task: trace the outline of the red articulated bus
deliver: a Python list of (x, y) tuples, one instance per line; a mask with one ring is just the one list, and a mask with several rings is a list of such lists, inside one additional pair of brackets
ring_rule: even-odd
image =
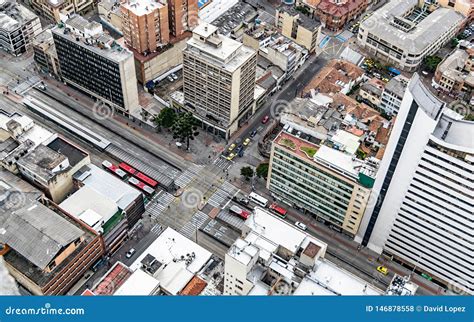
[(275, 213), (282, 218), (286, 218), (287, 214), (287, 210), (281, 207), (276, 203), (272, 203), (270, 207), (268, 208), (271, 210)]
[(135, 174), (135, 177), (143, 182), (154, 189), (158, 186), (158, 182), (150, 178), (142, 173), (138, 172), (140, 173)]
[(135, 178), (131, 178), (128, 180), (129, 184), (130, 184), (134, 186), (143, 192), (148, 196), (152, 195), (155, 191), (154, 189), (146, 185)]
[(241, 208), (235, 205), (234, 205), (229, 209), (230, 213), (232, 213), (236, 215), (245, 220), (250, 216), (250, 213), (241, 209)]
[(120, 169), (121, 169), (130, 175), (134, 176), (137, 172), (137, 170), (136, 170), (127, 164), (123, 162), (119, 164)]
[(102, 164), (103, 168), (104, 168), (113, 174), (117, 176), (122, 179), (123, 179), (126, 177), (126, 173), (110, 162), (106, 160), (104, 160)]

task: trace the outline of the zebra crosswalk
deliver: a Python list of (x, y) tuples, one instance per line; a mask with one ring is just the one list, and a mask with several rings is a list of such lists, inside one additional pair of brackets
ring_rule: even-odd
[(163, 191), (149, 204), (147, 209), (146, 210), (146, 215), (149, 215), (151, 218), (156, 219), (163, 213), (165, 209), (167, 209), (170, 204), (175, 200), (174, 196), (168, 193)]
[(204, 213), (200, 211), (198, 211), (192, 216), (191, 220), (184, 225), (179, 232), (184, 236), (190, 239), (192, 239), (196, 232), (206, 221), (209, 217)]
[(228, 160), (222, 156), (214, 160), (213, 164), (219, 168), (220, 168), (225, 171), (226, 170), (230, 168), (232, 166), (233, 162)]
[(201, 165), (193, 165), (185, 171), (178, 176), (175, 180), (176, 187), (177, 186), (181, 188), (185, 188), (200, 172), (205, 166)]
[(161, 225), (157, 224), (155, 224), (150, 231), (153, 234), (158, 236), (159, 235), (160, 235), (163, 230), (163, 227)]
[(227, 181), (224, 181), (224, 182), (213, 194), (209, 199), (208, 202), (211, 206), (220, 208), (226, 204), (239, 190), (239, 189)]

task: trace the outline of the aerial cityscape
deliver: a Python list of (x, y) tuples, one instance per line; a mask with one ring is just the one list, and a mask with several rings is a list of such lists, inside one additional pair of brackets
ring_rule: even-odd
[(0, 0), (0, 295), (153, 296), (167, 295), (214, 296), (465, 296), (474, 294), (474, 0)]

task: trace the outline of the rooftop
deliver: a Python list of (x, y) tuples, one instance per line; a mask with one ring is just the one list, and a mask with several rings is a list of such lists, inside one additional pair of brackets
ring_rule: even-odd
[(25, 24), (32, 20), (38, 17), (31, 11), (22, 5), (17, 3), (16, 0), (0, 0), (0, 29), (3, 29), (9, 32), (11, 32), (21, 27)]
[(257, 16), (257, 11), (250, 4), (239, 2), (225, 12), (212, 22), (212, 24), (219, 28), (219, 33), (228, 36), (233, 32), (239, 29), (247, 23), (253, 22)]
[(57, 175), (66, 171), (70, 169), (70, 165), (67, 157), (63, 155), (44, 145), (39, 145), (33, 150), (25, 156), (18, 160), (18, 165), (27, 169), (45, 181), (49, 181)]
[(315, 89), (319, 93), (339, 93), (345, 86), (351, 82), (355, 82), (361, 78), (364, 72), (360, 67), (348, 61), (333, 59), (313, 78), (303, 91), (304, 93), (308, 93)]
[(92, 164), (82, 167), (74, 176), (75, 180), (81, 182), (86, 186), (99, 193), (102, 197), (112, 201), (122, 210), (127, 209), (130, 204), (134, 202), (141, 194), (140, 192), (111, 174)]
[(155, 10), (160, 9), (168, 5), (165, 4), (167, 3), (162, 3), (161, 1), (157, 0), (130, 0), (132, 1), (128, 1), (121, 4), (122, 7), (129, 10), (135, 14), (135, 15), (140, 16), (147, 15), (154, 12)]
[(313, 31), (318, 28), (321, 24), (322, 23), (318, 20), (309, 16), (307, 16), (297, 10), (294, 4), (289, 5), (281, 4), (277, 9), (280, 13), (283, 12), (287, 13), (288, 15), (293, 17), (297, 16), (299, 25), (311, 31)]
[(402, 75), (398, 75), (390, 80), (385, 86), (385, 91), (387, 91), (393, 94), (399, 98), (400, 99), (402, 99), (406, 91), (407, 86), (409, 81), (406, 77)]
[(419, 0), (400, 0), (398, 1), (390, 1), (362, 23), (361, 22), (360, 29), (369, 30), (370, 33), (394, 46), (402, 49), (411, 53), (418, 54), (437, 40), (454, 25), (460, 25), (465, 18), (462, 14), (448, 8), (437, 8), (430, 13), (428, 8), (419, 8)]
[(135, 261), (130, 267), (134, 271), (139, 270), (144, 268), (145, 263), (151, 264), (155, 262), (161, 264), (149, 272), (159, 283), (161, 288), (170, 294), (176, 295), (184, 289), (192, 279), (205, 265), (211, 258), (212, 254), (189, 239), (180, 234), (171, 228), (167, 228)]
[(223, 68), (230, 72), (234, 72), (252, 56), (256, 53), (253, 50), (243, 45), (239, 42), (219, 34), (217, 27), (202, 21), (193, 31), (193, 36), (187, 43), (187, 50), (190, 51), (195, 52), (216, 64), (218, 64)]
[(62, 209), (67, 213), (75, 217), (84, 222), (84, 223), (97, 230), (102, 227), (102, 225), (108, 222), (119, 210), (117, 204), (106, 196), (88, 186), (84, 186), (77, 191), (72, 195), (62, 202), (59, 206)]
[(158, 290), (160, 285), (159, 281), (149, 274), (142, 270), (137, 270), (132, 273), (130, 277), (115, 291), (114, 295), (119, 296), (145, 296), (154, 295)]
[(466, 68), (466, 65), (469, 60), (474, 63), (474, 49), (470, 49), (466, 50), (462, 49), (457, 49), (442, 62), (438, 65), (438, 71), (443, 74), (443, 76), (447, 77), (456, 82), (466, 82), (474, 86), (474, 71), (471, 71)]
[(87, 50), (91, 51), (99, 55), (107, 58), (115, 62), (120, 62), (132, 58), (133, 54), (127, 49), (123, 47), (118, 43), (109, 35), (104, 32), (100, 23), (88, 20), (78, 15), (74, 14), (64, 21), (60, 23), (52, 29), (53, 34), (57, 35), (79, 45)]
[(90, 291), (93, 295), (103, 295), (107, 296), (112, 295), (129, 279), (132, 274), (131, 270), (121, 262), (117, 262), (110, 270), (105, 273), (93, 287)]

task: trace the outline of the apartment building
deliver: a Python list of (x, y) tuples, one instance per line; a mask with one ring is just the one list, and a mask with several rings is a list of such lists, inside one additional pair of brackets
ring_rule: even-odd
[(439, 88), (453, 95), (458, 95), (462, 93), (472, 93), (474, 90), (474, 47), (472, 48), (458, 49), (444, 59), (438, 66), (436, 70), (434, 80), (437, 84)]
[(391, 79), (387, 84), (386, 84), (382, 94), (381, 100), (380, 107), (383, 111), (389, 115), (396, 115), (401, 107), (401, 103), (407, 87), (409, 79), (401, 75), (399, 75)]
[(425, 273), (441, 283), (467, 294), (474, 294), (474, 245), (473, 206), (472, 199), (474, 188), (472, 180), (474, 153), (473, 137), (474, 133), (474, 122), (464, 121), (462, 116), (449, 109), (426, 88), (416, 73), (409, 84), (405, 95), (373, 189), (377, 192), (379, 202), (368, 207), (356, 241), (378, 253), (382, 253), (410, 267), (417, 273)]
[(262, 26), (257, 28), (251, 29), (244, 33), (242, 40), (243, 44), (257, 51), (258, 51), (259, 56), (264, 58), (274, 65), (279, 67), (285, 74), (284, 77), (289, 79), (305, 62), (309, 55), (309, 51), (292, 40), (283, 36), (274, 30), (268, 29), (264, 26)]
[(361, 16), (367, 8), (369, 1), (367, 0), (298, 0), (296, 4), (300, 6), (302, 5), (309, 9), (309, 12), (314, 15), (318, 16), (323, 26), (329, 30), (336, 31), (343, 29), (346, 24)]
[(122, 21), (122, 30), (125, 40), (125, 44), (131, 49), (139, 53), (153, 53), (159, 48), (164, 46), (169, 43), (170, 37), (169, 25), (168, 6), (165, 1), (145, 0), (147, 1), (129, 1), (121, 3)]
[(61, 1), (49, 0), (31, 0), (31, 4), (33, 8), (37, 13), (46, 18), (53, 21), (57, 22), (61, 22), (61, 14), (66, 15), (70, 15), (76, 13), (80, 14), (84, 14), (94, 9), (95, 5), (95, 0), (65, 0)]
[(359, 92), (359, 97), (363, 99), (364, 102), (373, 107), (378, 107), (381, 103), (381, 97), (385, 87), (385, 83), (377, 78), (373, 78), (361, 85)]
[(46, 29), (36, 36), (33, 41), (32, 44), (35, 62), (42, 72), (46, 73), (59, 79), (61, 74), (60, 71), (59, 63), (52, 33), (50, 29)]
[(465, 19), (464, 15), (448, 8), (441, 8), (430, 3), (416, 0), (407, 0), (405, 1), (392, 1), (383, 6), (367, 19), (361, 23), (357, 40), (360, 46), (364, 48), (372, 55), (388, 63), (393, 64), (406, 71), (416, 71), (425, 57), (435, 53), (456, 35)]
[(174, 37), (179, 37), (187, 31), (193, 30), (199, 23), (198, 0), (167, 0), (168, 4), (169, 20), (169, 26), (170, 34)]
[(138, 92), (133, 54), (104, 32), (101, 25), (96, 22), (91, 22), (78, 15), (63, 17), (64, 21), (52, 29), (56, 49), (63, 80), (68, 84), (82, 91), (111, 106), (117, 111), (126, 115), (132, 114), (139, 110)]
[(225, 255), (224, 278), (224, 295), (245, 295), (262, 296), (283, 295), (308, 296), (373, 295), (381, 295), (383, 292), (327, 260), (325, 257), (328, 246), (323, 242), (302, 231), (296, 227), (276, 217), (260, 207), (256, 207), (254, 212), (244, 223), (241, 237), (236, 240)]
[(0, 49), (1, 49), (14, 56), (18, 56), (26, 52), (31, 46), (33, 38), (39, 34), (42, 29), (39, 18), (31, 11), (14, 0), (0, 2)]
[(253, 111), (257, 58), (256, 52), (241, 43), (218, 34), (217, 27), (203, 22), (193, 31), (193, 36), (187, 43), (187, 47), (184, 51), (183, 73), (184, 83), (184, 109), (191, 112), (204, 128), (208, 129), (214, 133), (227, 139), (238, 130), (239, 126), (251, 116)]
[(4, 259), (8, 270), (18, 283), (34, 295), (64, 295), (104, 253), (100, 237), (79, 222), (60, 211), (55, 206), (44, 199), (42, 193), (21, 179), (6, 171), (0, 171), (0, 182), (8, 196), (15, 193), (21, 193), (21, 202), (13, 202), (15, 197), (10, 198), (10, 202), (0, 204), (0, 225), (3, 231), (0, 235), (0, 254)]
[(296, 10), (294, 5), (289, 5), (283, 4), (276, 9), (275, 24), (282, 35), (293, 40), (298, 44), (305, 47), (311, 53), (317, 52), (318, 45), (322, 39), (321, 36), (321, 32), (322, 26), (320, 22), (314, 18), (305, 15)]

